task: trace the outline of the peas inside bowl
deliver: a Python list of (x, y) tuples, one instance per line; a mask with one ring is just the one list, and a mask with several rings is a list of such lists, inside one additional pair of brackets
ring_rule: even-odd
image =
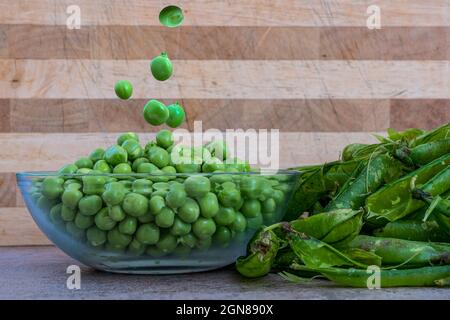
[[(29, 211), (39, 227), (51, 241), (70, 256), (87, 265), (97, 269), (114, 272), (152, 274), (162, 274), (192, 272), (214, 269), (233, 263), (237, 257), (245, 254), (247, 243), (259, 227), (281, 221), (300, 172), (286, 171), (183, 173), (175, 172), (139, 173), (117, 170), (122, 173), (81, 170), (62, 170), (57, 172), (23, 172), (17, 174), (17, 182)], [(112, 158), (107, 154), (88, 163), (95, 156), (79, 159), (73, 166), (79, 167), (96, 165), (101, 166), (116, 162), (116, 167), (120, 165), (119, 153), (115, 149)], [(164, 161), (156, 156), (152, 162)]]

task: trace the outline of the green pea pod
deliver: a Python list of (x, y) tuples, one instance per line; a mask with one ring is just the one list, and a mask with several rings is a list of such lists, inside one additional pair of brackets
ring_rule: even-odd
[(389, 182), (401, 176), (402, 170), (399, 162), (387, 154), (380, 154), (369, 160), (366, 166), (353, 182), (344, 187), (334, 199), (325, 207), (325, 211), (331, 211), (345, 208), (358, 209), (363, 205), (366, 198), (384, 184)]
[(292, 263), (296, 262), (300, 262), (297, 256), (292, 250), (290, 247), (285, 247), (287, 248), (280, 249), (277, 254), (274, 260), (273, 264), (273, 268), (275, 269), (282, 270), (289, 267)]
[(436, 221), (425, 221), (427, 222), (412, 220), (397, 220), (399, 221), (390, 222), (382, 228), (373, 231), (374, 236), (381, 237), (393, 238), (416, 241), (450, 242), (450, 236), (441, 229)]
[[(436, 281), (450, 276), (450, 265), (446, 265), (444, 266), (437, 266), (397, 270), (380, 270), (379, 276), (380, 282), (380, 287), (384, 288), (391, 287), (404, 287), (408, 286), (412, 287), (431, 286), (436, 285)], [(364, 270), (352, 268), (347, 269), (339, 268), (324, 268), (320, 269), (316, 268), (308, 268), (304, 266), (296, 264), (293, 264), (292, 269), (302, 271), (315, 271), (320, 273), (330, 280), (335, 282), (340, 285), (354, 287), (367, 288), (369, 283), (373, 283), (370, 277), (375, 274), (369, 270)]]
[(369, 251), (364, 250), (357, 248), (351, 248), (349, 249), (343, 250), (342, 253), (346, 255), (351, 259), (357, 261), (366, 265), (372, 265), (381, 266), (382, 264), (382, 258), (374, 253)]
[(274, 260), (280, 247), (280, 241), (272, 230), (263, 230), (252, 239), (248, 247), (248, 253), (246, 257), (239, 257), (236, 262), (236, 268), (239, 273), (244, 276), (250, 278), (260, 277), (266, 275), (271, 269)]
[[(375, 224), (398, 220), (426, 205), (421, 201), (413, 198), (410, 186), (414, 185), (433, 195), (438, 195), (448, 190), (450, 186), (450, 179), (446, 179), (448, 172), (445, 172), (441, 175), (435, 176), (450, 165), (450, 154), (449, 154), (435, 160), (428, 164), (389, 184), (374, 193), (367, 198), (365, 207), (368, 214), (367, 219), (370, 223)], [(432, 178), (436, 176), (436, 179)]]
[(429, 206), (425, 213), (423, 220), (426, 220), (431, 213), (433, 214), (432, 216), (437, 223), (440, 227), (440, 229), (444, 231), (450, 237), (450, 200), (441, 198), (440, 196), (433, 197), (428, 193), (417, 189), (412, 192), (416, 198), (419, 198), (428, 204)]
[(354, 156), (352, 156), (358, 152), (358, 151), (362, 150), (368, 146), (368, 144), (353, 143), (348, 145), (343, 149), (342, 154), (342, 160), (345, 161), (353, 160), (354, 158)]
[(411, 147), (415, 147), (422, 144), (438, 140), (447, 139), (445, 138), (450, 138), (450, 122), (448, 123), (443, 125), (428, 132), (426, 132), (416, 137), (411, 143)]
[(410, 266), (418, 267), (433, 264), (450, 264), (450, 244), (413, 241), (399, 239), (374, 237), (362, 235), (358, 235), (357, 237), (342, 246), (338, 246), (338, 249), (344, 250), (356, 248), (372, 252), (381, 257), (382, 259), (383, 266), (396, 265), (404, 264)]
[(424, 133), (424, 131), (416, 128), (410, 128), (403, 131), (398, 132), (391, 128), (387, 128), (388, 138), (393, 141), (404, 141), (408, 142), (413, 140), (420, 135)]
[(342, 209), (333, 211), (321, 213), (302, 219), (295, 220), (290, 222), (290, 226), (296, 231), (304, 233), (309, 236), (331, 244), (339, 242), (349, 238), (351, 236), (358, 234), (362, 226), (362, 211), (358, 211), (349, 209)]
[(450, 276), (445, 278), (439, 279), (434, 281), (436, 285), (442, 287), (446, 286), (450, 286)]
[(419, 165), (424, 165), (446, 154), (450, 153), (450, 138), (446, 139), (433, 141), (423, 144), (417, 146), (409, 150), (409, 158), (414, 164)]

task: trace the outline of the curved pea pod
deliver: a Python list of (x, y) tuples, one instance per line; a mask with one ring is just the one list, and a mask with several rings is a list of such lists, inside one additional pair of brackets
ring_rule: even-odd
[(410, 144), (411, 147), (413, 147), (426, 143), (434, 141), (443, 139), (450, 138), (450, 122), (448, 123), (443, 125), (430, 131), (424, 133), (416, 137)]
[(404, 239), (386, 238), (374, 237), (362, 235), (358, 235), (357, 237), (342, 246), (338, 246), (339, 249), (344, 250), (356, 248), (372, 252), (381, 257), (382, 259), (383, 266), (390, 265), (396, 265), (403, 264), (416, 267), (425, 266), (432, 264), (450, 264), (450, 244), (442, 243), (437, 243), (403, 240)]
[(364, 202), (369, 195), (377, 190), (383, 185), (397, 178), (402, 174), (402, 170), (400, 162), (387, 154), (381, 154), (368, 161), (367, 165), (365, 167), (354, 180), (343, 187), (336, 197), (325, 207), (325, 211), (332, 211), (338, 209), (347, 208), (358, 209), (363, 206)]
[(430, 221), (402, 220), (390, 222), (382, 228), (374, 230), (373, 234), (378, 237), (382, 237), (393, 238), (417, 241), (450, 242), (450, 236), (441, 229), (436, 221)]
[(450, 138), (446, 139), (438, 140), (419, 145), (411, 149), (407, 149), (402, 151), (398, 153), (400, 157), (409, 161), (414, 164), (419, 166), (424, 165), (446, 154), (450, 153)]
[(343, 161), (348, 161), (354, 159), (353, 154), (364, 148), (368, 146), (368, 144), (354, 143), (348, 145), (343, 149), (342, 153), (342, 157)]
[(360, 232), (362, 225), (362, 210), (358, 211), (350, 209), (341, 209), (333, 211), (321, 213), (302, 219), (295, 220), (290, 222), (290, 226), (296, 231), (304, 233), (309, 236), (313, 237), (327, 243), (331, 244), (346, 240), (349, 240)]
[[(409, 286), (413, 287), (428, 286), (432, 286), (437, 285), (436, 281), (450, 276), (450, 265), (444, 266), (430, 266), (421, 268), (394, 270), (380, 270), (379, 276), (380, 282), (380, 287), (384, 288), (391, 287), (402, 287)], [(320, 273), (330, 280), (340, 285), (354, 287), (367, 288), (370, 278), (375, 273), (365, 269), (364, 270), (352, 268), (347, 269), (341, 268), (324, 268), (320, 269), (316, 268), (308, 268), (298, 264), (294, 264), (291, 269), (302, 271), (316, 271)]]
[(248, 247), (248, 253), (246, 257), (239, 257), (236, 262), (236, 268), (239, 273), (244, 276), (250, 278), (260, 277), (265, 275), (270, 272), (273, 262), (280, 247), (280, 240), (272, 230), (264, 230), (254, 236)]
[(398, 220), (426, 205), (422, 201), (414, 199), (412, 195), (411, 188), (414, 184), (423, 190), (433, 195), (438, 195), (446, 191), (450, 186), (450, 179), (445, 178), (449, 172), (445, 172), (441, 175), (436, 175), (447, 168), (450, 163), (450, 153), (428, 164), (385, 186), (367, 198), (365, 207), (367, 213), (367, 220), (371, 223), (376, 225)]
[(351, 248), (349, 249), (343, 250), (342, 253), (349, 257), (351, 259), (357, 261), (366, 265), (368, 265), (373, 266), (371, 265), (381, 266), (382, 264), (382, 257), (381, 257), (376, 254), (372, 252), (357, 248)]

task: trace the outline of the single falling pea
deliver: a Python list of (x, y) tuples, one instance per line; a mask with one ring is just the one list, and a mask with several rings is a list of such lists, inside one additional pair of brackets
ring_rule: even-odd
[(162, 9), (159, 15), (159, 19), (161, 24), (167, 27), (171, 27), (172, 28), (181, 25), (184, 19), (183, 13), (181, 8), (174, 6), (171, 5), (166, 7)]
[(153, 100), (148, 101), (144, 107), (143, 112), (144, 119), (150, 124), (155, 126), (160, 125), (166, 122), (169, 116), (169, 112), (167, 107), (161, 102), (153, 99)]
[(168, 57), (167, 53), (163, 52), (158, 56), (152, 59), (150, 66), (151, 71), (154, 78), (160, 81), (164, 81), (170, 78), (171, 74), (172, 76), (173, 68), (172, 63)]
[(117, 96), (121, 99), (126, 100), (130, 98), (133, 92), (133, 88), (131, 83), (127, 80), (120, 80), (116, 82), (115, 87), (115, 92)]
[(175, 128), (179, 126), (184, 122), (185, 118), (185, 112), (182, 106), (177, 102), (174, 104), (170, 104), (167, 108), (169, 112), (169, 116), (166, 122), (167, 125), (172, 128)]

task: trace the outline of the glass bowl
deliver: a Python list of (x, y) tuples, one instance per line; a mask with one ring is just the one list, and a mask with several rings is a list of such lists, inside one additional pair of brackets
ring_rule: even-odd
[(295, 184), (300, 173), (296, 171), (279, 170), (241, 173), (107, 174), (61, 174), (54, 172), (27, 172), (17, 173), (17, 182), (29, 211), (39, 227), (52, 242), (71, 257), (93, 268), (111, 272), (143, 274), (164, 274), (194, 272), (215, 269), (234, 263), (237, 257), (245, 254), (247, 243), (259, 227), (282, 221)]

